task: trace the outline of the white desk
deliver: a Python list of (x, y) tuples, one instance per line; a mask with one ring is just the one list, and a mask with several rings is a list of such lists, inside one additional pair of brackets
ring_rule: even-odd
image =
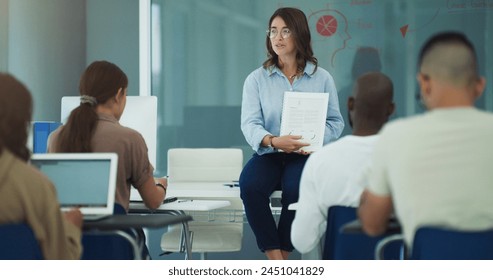
[[(179, 200), (169, 203), (163, 204), (158, 208), (154, 211), (160, 211), (158, 210), (167, 211), (172, 210), (185, 211), (209, 211), (218, 209), (226, 207), (231, 205), (230, 201), (216, 200), (201, 200), (177, 199)], [(140, 210), (144, 210), (149, 211), (147, 207), (141, 202), (130, 202), (130, 209), (135, 211)]]
[[(228, 182), (183, 182), (181, 183), (169, 183), (166, 196), (169, 197), (188, 198), (192, 197), (209, 198), (219, 199), (238, 198), (240, 197), (240, 187), (233, 187), (225, 186)], [(136, 189), (132, 188), (130, 200), (133, 201), (142, 201), (140, 195)], [(276, 198), (280, 198), (282, 193), (281, 191), (275, 191), (271, 197)]]
[[(167, 189), (166, 196), (169, 197), (187, 198), (191, 197), (212, 198), (220, 199), (225, 198), (240, 198), (240, 191), (239, 187), (230, 187), (223, 184), (227, 182), (187, 182), (185, 183), (169, 183)], [(136, 189), (131, 189), (131, 195), (130, 200), (137, 201), (142, 201), (140, 195)]]
[[(132, 189), (129, 210), (130, 213), (165, 213), (173, 215), (183, 215), (187, 211), (211, 211), (227, 207), (231, 205), (230, 200), (216, 200), (226, 198), (239, 198), (239, 188), (231, 188), (220, 183), (211, 184), (205, 183), (195, 183), (191, 184), (185, 183), (183, 184), (176, 184), (173, 186), (168, 185), (166, 197), (178, 197), (178, 200), (170, 203), (162, 204), (158, 209), (151, 211), (145, 206), (140, 195), (137, 190)], [(182, 222), (182, 232), (181, 247), (185, 254), (185, 259), (191, 259), (192, 254), (192, 242), (188, 225), (188, 222)], [(195, 199), (195, 197), (208, 198), (212, 200)], [(211, 186), (214, 188), (206, 189)]]
[[(229, 201), (211, 200), (202, 200), (180, 199), (170, 203), (163, 204), (155, 210), (150, 210), (145, 206), (143, 202), (130, 202), (129, 209), (129, 213), (164, 213), (179, 216), (183, 216), (185, 212), (183, 211), (209, 211), (229, 206), (230, 202)], [(188, 225), (188, 221), (182, 221), (182, 237), (180, 241), (181, 247), (185, 255), (185, 259), (191, 259), (192, 253), (192, 242)]]
[[(240, 187), (232, 187), (225, 185), (232, 182), (225, 182), (221, 181), (219, 182), (179, 182), (177, 183), (169, 182), (166, 195), (168, 197), (177, 197), (178, 199), (209, 200), (226, 200), (232, 202), (230, 206), (222, 206), (228, 210), (240, 211), (243, 212), (243, 205), (240, 196)], [(130, 200), (133, 201), (143, 201), (136, 189), (132, 188)], [(272, 213), (275, 215), (280, 215), (281, 207), (271, 205)], [(280, 199), (283, 191), (274, 191), (270, 198)], [(215, 209), (221, 208), (219, 207)]]
[[(225, 185), (232, 182), (222, 182), (192, 182), (168, 183), (166, 197), (177, 197), (178, 201), (161, 205), (157, 211), (171, 211), (167, 213), (171, 213), (182, 214), (186, 211), (211, 211), (224, 208), (224, 213), (231, 222), (237, 221), (237, 215), (243, 215), (243, 205), (240, 198), (240, 187), (232, 187)], [(188, 224), (183, 224), (183, 228), (185, 243), (185, 251), (188, 244), (191, 247), (191, 241), (187, 241), (189, 237)], [(143, 201), (136, 189), (132, 188), (130, 201)], [(142, 203), (139, 205), (134, 205), (130, 203), (130, 211), (137, 210), (142, 210), (146, 208)], [(282, 191), (275, 191), (271, 197), (280, 199)], [(272, 207), (273, 214), (281, 211)], [(177, 203), (181, 200), (193, 200), (193, 201)], [(187, 252), (186, 256), (191, 257)], [(244, 222), (243, 217), (240, 222)]]
[(152, 215), (113, 215), (102, 220), (92, 221), (85, 221), (83, 227), (85, 234), (115, 234), (119, 235), (131, 243), (134, 255), (134, 258), (138, 260), (141, 259), (143, 241), (139, 234), (133, 236), (124, 231), (128, 229), (159, 228), (174, 224), (184, 223), (193, 219), (192, 217), (187, 215), (164, 216)]

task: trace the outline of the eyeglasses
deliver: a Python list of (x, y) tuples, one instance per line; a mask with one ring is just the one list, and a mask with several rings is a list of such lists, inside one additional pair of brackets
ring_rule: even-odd
[[(267, 36), (271, 39), (272, 39), (276, 38), (279, 32), (276, 28), (271, 28), (268, 30), (266, 30)], [(284, 39), (286, 39), (290, 37), (291, 36), (291, 32), (288, 28), (284, 28), (282, 29), (281, 30), (281, 37)]]

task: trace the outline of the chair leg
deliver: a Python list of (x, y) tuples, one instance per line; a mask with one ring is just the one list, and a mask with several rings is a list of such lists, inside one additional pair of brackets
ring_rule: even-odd
[(200, 259), (202, 260), (206, 260), (207, 258), (207, 252), (203, 252), (201, 253), (200, 254)]
[[(402, 234), (394, 234), (381, 239), (377, 244), (375, 250), (375, 259), (378, 260), (384, 260), (384, 250), (387, 245), (393, 242), (397, 241), (401, 241), (404, 239), (403, 238)], [(402, 255), (405, 255), (405, 251), (401, 251), (401, 257), (405, 257)]]

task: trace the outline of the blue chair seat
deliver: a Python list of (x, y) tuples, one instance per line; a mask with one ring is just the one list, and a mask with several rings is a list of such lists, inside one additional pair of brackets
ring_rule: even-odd
[[(383, 238), (388, 236), (386, 235), (375, 237), (371, 237), (363, 233), (341, 233), (341, 227), (345, 224), (357, 219), (357, 208), (342, 206), (333, 206), (328, 209), (327, 224), (324, 247), (322, 257), (325, 260), (370, 260), (375, 259), (375, 252), (376, 244)], [(401, 254), (403, 247), (403, 242), (394, 242), (385, 247), (384, 254), (384, 259), (401, 259)]]
[(17, 224), (6, 224), (0, 225), (0, 260), (38, 260), (43, 259), (43, 256), (40, 247), (30, 226), (24, 223)]
[(420, 260), (493, 260), (493, 229), (481, 231), (464, 231), (445, 229), (434, 227), (422, 227), (417, 230), (414, 239), (411, 254), (411, 259)]
[[(108, 235), (97, 232), (85, 232), (82, 237), (83, 254), (81, 259), (86, 260), (130, 260), (134, 259), (134, 254), (131, 246), (127, 240), (121, 236), (114, 234)], [(115, 204), (114, 211), (114, 215), (126, 215), (125, 209), (119, 204)], [(127, 233), (132, 235), (136, 233), (129, 231)]]

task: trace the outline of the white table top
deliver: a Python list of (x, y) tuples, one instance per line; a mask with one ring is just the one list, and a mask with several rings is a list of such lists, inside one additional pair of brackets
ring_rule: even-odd
[[(169, 197), (187, 198), (192, 197), (196, 198), (198, 197), (206, 199), (207, 198), (223, 199), (230, 198), (240, 198), (240, 191), (239, 187), (233, 187), (225, 186), (228, 182), (184, 182), (182, 183), (169, 183), (167, 189), (166, 196)], [(130, 200), (135, 201), (142, 201), (140, 195), (136, 189), (132, 187)]]
[[(224, 184), (230, 184), (233, 182), (188, 182), (172, 183), (171, 181), (168, 185), (166, 196), (168, 197), (189, 198), (202, 198), (206, 199), (210, 198), (219, 199), (223, 199), (240, 198), (240, 188), (236, 186), (232, 187), (227, 186)], [(136, 189), (132, 187), (131, 192), (130, 201), (142, 201), (140, 195)], [(271, 197), (281, 197), (281, 191), (275, 191)]]
[[(177, 199), (179, 200), (169, 203), (163, 204), (156, 210), (170, 210), (193, 211), (207, 211), (214, 210), (230, 206), (231, 203), (229, 201), (215, 200), (200, 200), (192, 199), (194, 200), (184, 199)], [(130, 202), (129, 209), (142, 210), (147, 210), (147, 207), (141, 202)]]

